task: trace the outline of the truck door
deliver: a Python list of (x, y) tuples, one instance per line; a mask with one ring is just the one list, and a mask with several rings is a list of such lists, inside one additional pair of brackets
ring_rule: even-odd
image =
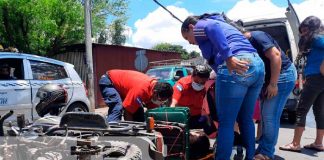
[(296, 14), (295, 10), (290, 2), (290, 0), (288, 0), (288, 6), (286, 10), (286, 13), (285, 13), (291, 28), (294, 36), (295, 44), (298, 44), (299, 40), (299, 32), (298, 28), (300, 24), (300, 23), (297, 13)]

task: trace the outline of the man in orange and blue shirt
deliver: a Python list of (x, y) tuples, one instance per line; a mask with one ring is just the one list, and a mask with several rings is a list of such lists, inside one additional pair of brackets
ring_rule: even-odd
[(135, 71), (129, 70), (109, 70), (100, 78), (99, 85), (101, 93), (105, 102), (109, 106), (108, 115), (108, 122), (121, 120), (123, 109), (124, 111), (124, 116), (125, 120), (138, 121), (144, 121), (144, 108), (142, 107), (147, 107), (149, 109), (155, 108), (162, 105), (162, 104), (171, 99), (173, 92), (171, 85), (167, 83), (162, 82), (158, 82), (154, 79), (143, 73)]
[(172, 99), (171, 107), (179, 106), (188, 107), (190, 110), (190, 115), (189, 124), (191, 129), (202, 128), (203, 128), (206, 123), (206, 117), (201, 115), (202, 111), (203, 101), (206, 94), (205, 85), (206, 81), (209, 79), (210, 71), (209, 67), (202, 65), (197, 65), (194, 70), (192, 75), (191, 75), (184, 77), (177, 81), (173, 88), (174, 92)]

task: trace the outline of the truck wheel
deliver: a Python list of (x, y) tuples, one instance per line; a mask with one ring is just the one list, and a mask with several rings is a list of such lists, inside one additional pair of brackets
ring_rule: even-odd
[(295, 124), (296, 120), (296, 112), (294, 111), (289, 111), (288, 114), (288, 122), (291, 124)]
[(139, 147), (134, 144), (128, 143), (129, 142), (117, 141), (108, 141), (111, 145), (111, 147), (104, 149), (107, 154), (103, 155), (104, 159), (107, 158), (111, 158), (121, 160), (141, 160), (142, 158), (142, 153)]
[(84, 104), (80, 103), (73, 103), (73, 104), (69, 106), (66, 112), (88, 112), (87, 108)]

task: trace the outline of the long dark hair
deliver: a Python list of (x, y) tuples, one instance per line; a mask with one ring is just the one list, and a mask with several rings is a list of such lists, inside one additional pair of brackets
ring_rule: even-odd
[(182, 24), (181, 28), (181, 32), (188, 32), (189, 30), (189, 24), (191, 24), (195, 25), (198, 21), (199, 20), (207, 18), (212, 16), (219, 15), (221, 14), (219, 13), (205, 13), (199, 16), (188, 16)]
[(302, 55), (307, 55), (310, 51), (312, 42), (316, 36), (320, 35), (324, 35), (324, 27), (321, 21), (318, 17), (313, 16), (309, 16), (300, 24), (299, 29), (299, 33), (301, 33), (303, 27), (308, 29), (308, 33), (305, 35), (301, 36), (298, 44), (299, 50)]
[(207, 18), (211, 16), (220, 15), (221, 15), (225, 22), (231, 25), (243, 33), (248, 31), (243, 27), (243, 22), (241, 20), (237, 21), (234, 21), (227, 17), (227, 15), (223, 12), (221, 13), (205, 13), (199, 16), (188, 16), (182, 24), (181, 28), (181, 32), (187, 32), (189, 29), (189, 24), (191, 24), (195, 25), (198, 21), (199, 20)]
[(199, 159), (205, 157), (207, 154), (208, 156), (210, 144), (208, 136), (203, 131), (199, 131), (195, 133), (199, 135), (197, 135), (190, 133), (189, 136), (190, 149), (189, 150), (190, 154), (190, 158), (188, 159)]

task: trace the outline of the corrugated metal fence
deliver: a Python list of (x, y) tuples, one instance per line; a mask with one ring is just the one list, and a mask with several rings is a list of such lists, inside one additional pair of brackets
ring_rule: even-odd
[[(162, 52), (140, 48), (130, 47), (111, 45), (97, 44), (93, 44), (93, 58), (94, 80), (94, 86), (96, 103), (96, 107), (105, 106), (98, 88), (98, 84), (97, 82), (100, 78), (107, 70), (114, 69), (122, 69), (137, 70), (138, 67), (145, 69), (141, 72), (145, 72), (150, 66), (143, 65), (153, 61), (172, 59), (180, 59), (181, 57), (179, 53), (169, 52)], [(66, 47), (64, 52), (51, 57), (52, 58), (73, 64), (76, 71), (78, 73), (85, 84), (88, 84), (87, 75), (86, 60), (85, 55), (84, 44), (79, 44)], [(142, 59), (147, 61), (145, 64), (137, 60), (137, 59), (141, 60)]]

